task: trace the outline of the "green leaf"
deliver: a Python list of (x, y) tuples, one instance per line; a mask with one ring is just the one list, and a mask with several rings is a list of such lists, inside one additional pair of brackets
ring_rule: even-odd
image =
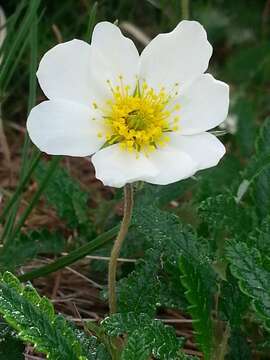
[(242, 156), (248, 157), (252, 155), (254, 151), (254, 147), (256, 131), (255, 126), (254, 119), (256, 115), (253, 103), (248, 98), (240, 97), (233, 108), (233, 112), (235, 113), (237, 121), (237, 128), (236, 137)]
[(146, 331), (147, 342), (151, 344), (152, 354), (157, 359), (164, 360), (168, 360), (172, 359), (176, 357), (180, 348), (183, 344), (182, 339), (178, 339), (175, 333), (175, 329), (169, 326), (164, 325), (161, 321), (157, 320), (153, 320), (151, 325)]
[(16, 239), (15, 244), (8, 245), (4, 246), (0, 254), (0, 270), (13, 270), (20, 266), (25, 264), (28, 261), (34, 259), (37, 255), (50, 253), (51, 254), (58, 254), (64, 250), (65, 244), (65, 240), (62, 234), (58, 232), (50, 232), (46, 229), (38, 231), (32, 231), (26, 234), (22, 233)]
[(246, 233), (251, 230), (252, 230), (254, 221), (253, 220), (253, 214), (248, 211), (249, 210), (241, 206), (241, 204), (237, 204), (235, 199), (230, 192), (218, 195), (214, 197), (210, 197), (201, 203), (199, 208), (199, 212), (202, 218), (209, 226), (213, 233), (214, 231), (220, 230), (224, 231), (225, 229), (232, 237), (236, 234)]
[(117, 300), (120, 311), (125, 312), (146, 313), (153, 317), (157, 306), (159, 286), (159, 281), (156, 276), (160, 267), (160, 263), (158, 258), (159, 254), (151, 249), (147, 253), (145, 259), (140, 261), (136, 264), (136, 269), (127, 276), (129, 277), (121, 279), (118, 283), (117, 294)]
[(25, 347), (23, 343), (14, 337), (10, 336), (8, 336), (3, 339), (0, 339), (0, 359), (17, 360), (24, 360), (25, 358), (23, 354), (24, 350)]
[[(260, 43), (255, 46), (251, 46), (240, 48), (238, 50), (227, 64), (227, 72), (233, 81), (234, 82), (242, 84), (245, 83), (249, 84), (251, 80), (259, 82), (260, 81), (265, 81), (269, 76), (270, 62), (269, 51), (270, 47), (268, 43), (264, 42), (265, 43)], [(253, 65), (255, 62), (257, 65), (255, 68)]]
[(176, 261), (181, 253), (199, 262), (203, 262), (207, 261), (207, 256), (200, 242), (193, 233), (186, 228), (184, 228), (177, 216), (168, 212), (160, 210), (155, 206), (143, 206), (140, 202), (134, 210), (133, 223), (141, 233), (147, 236), (153, 247), (157, 249), (161, 249), (172, 257), (172, 261)]
[(218, 166), (211, 168), (201, 172), (196, 176), (197, 182), (196, 192), (194, 192), (196, 203), (200, 202), (207, 199), (207, 198), (216, 196), (226, 191), (227, 188), (231, 188), (232, 182), (236, 182), (239, 176), (239, 172), (241, 168), (239, 161), (236, 157), (230, 154), (226, 154), (226, 155), (219, 164)]
[(5, 273), (2, 277), (0, 283), (0, 312), (7, 323), (17, 331), (18, 336), (22, 341), (32, 343), (37, 351), (47, 354), (47, 357), (55, 360), (62, 359), (79, 360), (96, 359), (95, 352), (97, 345), (95, 338), (86, 338), (84, 334), (74, 328), (62, 317), (55, 314), (52, 306), (48, 299), (41, 298), (33, 287), (28, 285), (24, 287), (19, 283), (18, 279), (10, 273)]
[[(256, 202), (255, 201), (256, 207), (261, 218), (265, 217), (269, 213), (270, 205), (270, 168), (268, 164), (258, 175), (255, 181), (254, 186), (254, 194)], [(256, 144), (256, 158), (267, 157), (270, 153), (269, 137), (270, 135), (270, 118), (267, 118), (264, 123), (260, 130), (259, 136), (258, 136)]]
[(144, 203), (150, 205), (154, 203), (158, 206), (162, 207), (168, 204), (172, 201), (181, 198), (187, 191), (192, 189), (196, 183), (193, 179), (183, 180), (172, 184), (166, 185), (153, 185), (145, 183), (143, 184), (143, 188), (138, 195), (139, 201), (144, 201)]
[(138, 329), (132, 333), (132, 335), (128, 337), (128, 340), (126, 345), (121, 355), (121, 360), (148, 360), (151, 353), (151, 351), (148, 345), (144, 336), (143, 337), (141, 333)]
[(114, 314), (103, 320), (102, 325), (107, 333), (111, 336), (117, 336), (125, 334), (128, 334), (127, 351), (125, 348), (122, 355), (127, 357), (126, 353), (131, 355), (135, 349), (135, 340), (139, 334), (141, 338), (140, 343), (143, 350), (141, 357), (151, 354), (157, 359), (164, 360), (170, 360), (176, 357), (182, 344), (181, 340), (176, 337), (175, 331), (172, 327), (164, 325), (161, 321), (152, 319), (149, 315), (145, 314), (127, 313), (119, 314)]
[(130, 334), (139, 328), (143, 328), (150, 324), (153, 319), (148, 315), (143, 313), (139, 314), (132, 312), (126, 313), (117, 313), (105, 318), (102, 322), (102, 325), (106, 332), (111, 336), (119, 336), (126, 333)]
[(0, 359), (17, 360), (24, 360), (25, 358), (23, 354), (25, 346), (24, 345), (16, 336), (16, 335), (10, 328), (10, 327), (3, 322), (1, 322), (0, 325)]
[[(269, 199), (267, 179), (269, 175), (270, 159), (269, 142), (266, 140), (269, 139), (270, 127), (270, 118), (266, 118), (264, 123), (256, 140), (256, 154), (252, 157), (244, 171), (243, 170), (242, 178), (250, 182), (250, 184), (255, 182), (255, 194), (257, 191), (258, 201), (255, 205), (259, 208), (259, 213), (262, 215), (266, 215), (266, 209)], [(262, 207), (260, 207), (260, 201), (262, 201)], [(262, 177), (260, 180), (260, 175)], [(265, 195), (265, 199), (263, 198)]]
[(248, 297), (240, 291), (237, 281), (231, 274), (229, 270), (227, 272), (227, 281), (222, 281), (220, 286), (220, 290), (219, 309), (221, 313), (222, 319), (230, 323), (230, 328), (234, 330), (234, 329), (238, 329), (241, 327), (245, 315), (248, 310), (250, 302)]
[(267, 169), (263, 170), (257, 178), (254, 184), (254, 194), (256, 202), (255, 202), (258, 213), (260, 216), (262, 218), (269, 214), (270, 204), (270, 168), (265, 168)]
[(265, 255), (270, 256), (270, 215), (268, 215), (262, 222), (259, 228), (254, 232), (254, 236), (251, 235), (251, 244), (256, 244), (256, 247)]
[(261, 253), (256, 248), (248, 247), (247, 244), (240, 242), (231, 242), (227, 247), (227, 254), (226, 256), (229, 262), (232, 273), (239, 281), (240, 288), (252, 301), (254, 309), (258, 316), (264, 321), (267, 328), (270, 329), (270, 271), (266, 270), (263, 265), (263, 261)]
[(204, 285), (205, 281), (202, 279), (201, 270), (202, 270), (199, 266), (195, 267), (192, 263), (183, 256), (180, 259), (180, 267), (182, 274), (181, 279), (183, 286), (188, 290), (184, 293), (190, 305), (188, 309), (192, 317), (194, 330), (195, 330), (196, 338), (197, 341), (204, 354), (206, 360), (211, 358), (213, 347), (213, 326), (211, 316), (211, 310), (212, 304), (211, 300), (210, 295), (207, 289)]
[(226, 357), (226, 360), (250, 360), (252, 359), (252, 355), (250, 347), (247, 340), (241, 333), (234, 331), (231, 335), (229, 341), (229, 352)]
[[(88, 224), (89, 228), (91, 227), (89, 217), (87, 201), (89, 196), (87, 192), (82, 189), (80, 184), (66, 172), (60, 165), (55, 172), (53, 181), (50, 182), (44, 193), (48, 201), (57, 211), (60, 218), (66, 221), (67, 225), (74, 229)], [(43, 175), (47, 168), (47, 164), (44, 162), (39, 164), (35, 172), (36, 177), (38, 182), (42, 181)]]
[[(203, 242), (192, 233), (189, 228), (184, 228), (177, 217), (171, 213), (159, 210), (156, 206), (146, 205), (139, 201), (134, 211), (133, 224), (139, 233), (143, 233), (151, 247), (145, 254), (144, 258), (136, 263), (135, 270), (129, 274), (126, 278), (121, 279), (118, 284), (118, 305), (121, 312), (125, 312), (146, 313), (153, 317), (157, 307), (164, 305), (185, 309), (186, 301), (183, 294), (184, 290), (179, 280), (180, 274), (180, 270), (178, 264), (178, 259), (181, 254), (199, 263), (209, 263), (209, 258)], [(214, 274), (208, 266), (206, 287), (210, 290), (213, 286), (214, 282)]]
[(269, 153), (270, 151), (269, 137), (270, 135), (270, 117), (269, 117), (265, 119), (265, 120), (262, 127), (260, 128), (260, 132), (256, 140), (256, 151), (257, 155), (259, 155), (263, 153)]

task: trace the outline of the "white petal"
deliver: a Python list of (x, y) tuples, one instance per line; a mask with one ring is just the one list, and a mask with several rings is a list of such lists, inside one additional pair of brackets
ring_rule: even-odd
[(98, 121), (92, 120), (93, 116), (89, 108), (83, 105), (61, 100), (53, 101), (45, 101), (33, 108), (30, 113), (27, 122), (27, 130), (32, 141), (40, 150), (53, 155), (87, 156), (98, 150), (102, 146), (103, 140), (99, 139), (97, 135), (100, 129)]
[(180, 109), (179, 113), (180, 117), (179, 125), (181, 134), (193, 134), (202, 132), (213, 128), (223, 122), (228, 114), (229, 100), (229, 86), (223, 82), (216, 80), (209, 74), (204, 74), (194, 81), (179, 97), (177, 101), (180, 105)]
[[(91, 106), (95, 92), (96, 85), (90, 70), (91, 48), (89, 44), (83, 41), (74, 39), (74, 40), (57, 45), (48, 51), (41, 60), (37, 73), (38, 80), (43, 91), (48, 98), (53, 100), (62, 99), (74, 101)], [(106, 84), (104, 84), (104, 89), (106, 89)]]
[(217, 165), (220, 160), (224, 155), (226, 150), (223, 144), (213, 135), (209, 133), (202, 133), (200, 134), (183, 136), (175, 133), (172, 133), (170, 136), (171, 140), (169, 145), (180, 150), (188, 154), (198, 165), (198, 170), (209, 168)]
[(136, 76), (138, 75), (139, 55), (134, 43), (123, 35), (118, 27), (109, 22), (100, 22), (95, 26), (93, 33), (91, 47), (93, 51), (91, 58), (91, 66), (94, 76), (106, 84), (107, 79), (111, 81), (113, 86), (119, 83), (119, 76), (123, 76), (123, 81), (125, 85), (129, 85), (134, 88), (136, 84)]
[(155, 176), (158, 172), (155, 166), (142, 154), (137, 157), (135, 153), (130, 153), (126, 151), (120, 149), (119, 145), (115, 144), (99, 151), (93, 155), (92, 160), (94, 166), (96, 171), (96, 177), (103, 182), (103, 184), (107, 186), (118, 187), (122, 187), (127, 183), (131, 183), (142, 179), (147, 176)]
[(160, 86), (171, 88), (175, 83), (179, 83), (180, 88), (193, 80), (198, 76), (204, 73), (208, 67), (209, 60), (212, 54), (212, 47), (208, 41), (206, 32), (202, 26), (196, 21), (181, 21), (178, 25), (172, 32), (164, 34), (160, 34), (152, 40), (148, 46), (143, 51), (141, 55), (141, 64), (140, 77), (145, 78), (149, 85), (156, 89)]
[(166, 185), (180, 180), (185, 179), (193, 175), (197, 170), (197, 164), (188, 154), (181, 151), (170, 146), (167, 146), (163, 149), (159, 149), (155, 151), (149, 156), (149, 160), (158, 168), (159, 172), (156, 176), (145, 176), (142, 180), (153, 184)]

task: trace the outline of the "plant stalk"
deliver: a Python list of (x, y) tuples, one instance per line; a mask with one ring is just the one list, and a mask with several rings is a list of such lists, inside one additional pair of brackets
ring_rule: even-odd
[(189, 20), (190, 15), (189, 12), (189, 0), (181, 0), (181, 5), (182, 19), (185, 20)]
[(123, 218), (120, 229), (112, 249), (109, 263), (108, 276), (108, 282), (109, 304), (110, 314), (115, 313), (117, 309), (116, 292), (116, 280), (117, 262), (123, 242), (127, 234), (130, 222), (132, 216), (133, 202), (133, 190), (131, 184), (126, 184), (124, 188), (124, 213)]

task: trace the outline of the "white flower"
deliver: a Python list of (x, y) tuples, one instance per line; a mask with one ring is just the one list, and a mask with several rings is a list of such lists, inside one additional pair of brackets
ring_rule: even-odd
[(205, 74), (212, 52), (205, 30), (197, 21), (182, 21), (171, 33), (157, 35), (139, 56), (133, 41), (123, 36), (119, 28), (108, 22), (100, 22), (94, 29), (91, 45), (79, 40), (73, 40), (56, 46), (47, 52), (41, 60), (37, 74), (40, 85), (49, 100), (43, 102), (31, 110), (27, 123), (27, 128), (33, 143), (46, 153), (56, 155), (85, 156), (93, 154), (92, 159), (96, 172), (96, 177), (106, 185), (117, 187), (140, 180), (155, 184), (168, 184), (192, 176), (196, 171), (217, 165), (226, 150), (217, 138), (206, 131), (219, 125), (227, 116), (229, 101), (229, 87), (224, 83), (216, 80), (209, 74)]

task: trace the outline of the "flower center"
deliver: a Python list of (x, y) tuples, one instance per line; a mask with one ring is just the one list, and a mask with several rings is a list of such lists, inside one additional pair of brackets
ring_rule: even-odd
[[(107, 101), (101, 109), (95, 102), (93, 106), (97, 109), (101, 110), (104, 121), (104, 132), (97, 135), (104, 138), (104, 147), (114, 144), (119, 143), (121, 148), (130, 152), (142, 152), (146, 154), (153, 151), (159, 147), (165, 146), (169, 140), (168, 133), (178, 129), (179, 116), (177, 114), (181, 106), (175, 104), (173, 101), (179, 93), (174, 89), (168, 94), (163, 87), (156, 93), (153, 88), (149, 87), (144, 80), (141, 84), (138, 80), (135, 91), (131, 93), (130, 87), (124, 85), (122, 76), (119, 77), (120, 83), (118, 86), (112, 87), (110, 81), (107, 81), (113, 96)], [(179, 85), (175, 84), (175, 87)]]

